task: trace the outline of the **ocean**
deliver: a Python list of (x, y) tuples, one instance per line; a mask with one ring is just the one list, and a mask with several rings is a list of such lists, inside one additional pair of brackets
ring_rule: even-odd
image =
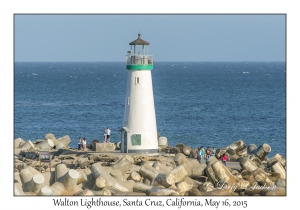
[[(195, 148), (200, 146), (221, 148), (242, 139), (247, 145), (252, 144), (259, 146), (265, 143), (269, 144), (272, 150), (268, 156), (272, 158), (277, 152), (286, 157), (286, 62), (155, 62), (152, 74), (157, 127), (159, 134), (166, 137), (170, 146), (175, 146), (178, 142)], [(117, 142), (121, 140), (121, 135), (119, 131), (123, 124), (127, 75), (126, 62), (15, 62), (14, 67), (14, 139), (19, 138), (34, 141), (38, 139), (44, 139), (47, 133), (53, 133), (58, 138), (68, 134), (72, 141), (70, 146), (76, 148), (78, 137), (86, 137), (88, 143), (95, 139), (102, 141), (104, 128), (108, 127), (112, 130), (111, 137), (112, 142)]]

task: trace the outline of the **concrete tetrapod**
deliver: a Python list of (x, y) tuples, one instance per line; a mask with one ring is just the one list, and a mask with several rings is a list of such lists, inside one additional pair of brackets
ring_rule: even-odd
[(60, 182), (56, 182), (54, 183), (50, 186), (51, 192), (52, 190), (52, 195), (56, 196), (69, 195), (66, 191), (64, 184)]
[(137, 171), (133, 171), (133, 173), (132, 171), (127, 179), (128, 180), (134, 180), (136, 182), (141, 182), (142, 178), (142, 177)]
[(135, 185), (133, 187), (133, 192), (141, 192), (146, 194), (147, 195), (163, 195), (161, 196), (170, 195), (179, 195), (179, 193), (174, 190), (166, 188), (162, 188), (153, 186), (147, 185), (143, 183), (135, 183)]
[(215, 176), (218, 181), (217, 187), (218, 186), (224, 186), (224, 188), (226, 184), (226, 189), (230, 189), (235, 192), (237, 192), (245, 189), (250, 184), (248, 181), (240, 179), (237, 177), (232, 175), (228, 169), (226, 168), (224, 164), (219, 161), (218, 161), (216, 157), (212, 156), (209, 160), (208, 165), (211, 166), (214, 172)]
[(64, 176), (64, 179), (63, 183), (67, 191), (72, 191), (70, 192), (74, 191), (75, 187), (77, 186), (77, 182), (79, 177), (79, 173), (74, 169), (70, 169)]
[(189, 175), (186, 169), (183, 165), (180, 165), (178, 166), (171, 171), (171, 173), (166, 176), (166, 180), (165, 180), (168, 184), (172, 185), (177, 183), (183, 180)]
[(252, 154), (257, 148), (258, 147), (254, 144), (249, 144), (247, 148), (247, 150), (248, 154)]
[(280, 178), (285, 179), (286, 179), (286, 171), (282, 165), (277, 158), (273, 157), (275, 158), (271, 158), (268, 162), (268, 164), (267, 162), (269, 169), (270, 167), (272, 171), (278, 173), (280, 177)]
[(105, 188), (103, 187), (107, 187), (111, 186), (115, 188), (120, 191), (124, 192), (128, 192), (130, 190), (126, 187), (120, 182), (109, 174), (102, 166), (100, 162), (97, 162), (92, 165), (90, 169), (91, 169), (93, 175), (96, 181), (95, 180), (95, 185), (101, 189)]
[(37, 194), (44, 185), (44, 180), (45, 182), (44, 176), (40, 174), (35, 174), (32, 178), (28, 185), (27, 190), (28, 188), (29, 192), (31, 192), (35, 194)]
[(188, 156), (189, 156), (192, 150), (190, 146), (184, 146), (182, 149), (182, 153)]
[(185, 155), (182, 153), (177, 153), (174, 158), (174, 163), (175, 161), (176, 166), (180, 166), (180, 165), (184, 166), (185, 170), (187, 171), (189, 176), (192, 174), (192, 169), (193, 167), (187, 159)]
[(133, 163), (134, 165), (134, 160), (131, 156), (127, 155), (124, 156), (124, 157), (117, 162), (116, 163), (112, 168), (114, 169), (118, 169), (119, 170), (124, 174), (132, 165)]
[[(223, 150), (223, 153), (227, 151), (229, 149), (230, 149), (234, 150), (236, 154), (241, 155), (247, 152), (247, 148), (246, 145), (243, 140), (239, 140), (227, 146), (220, 149), (222, 152)], [(221, 153), (217, 154), (220, 155), (221, 155)]]
[(286, 160), (281, 154), (277, 153), (274, 157), (278, 159), (279, 161), (283, 166), (284, 168), (286, 165)]
[(275, 189), (269, 190), (262, 190), (260, 193), (260, 195), (271, 196), (286, 196), (286, 187), (276, 187)]
[(65, 164), (61, 163), (59, 165), (58, 163), (55, 167), (55, 181), (62, 182), (61, 180), (62, 178), (69, 170)]
[(25, 142), (22, 138), (18, 138), (14, 140), (14, 149), (16, 149), (22, 146)]
[(214, 171), (211, 166), (212, 165), (208, 165), (205, 169), (206, 176), (207, 176), (209, 181), (211, 181), (215, 186), (218, 182), (218, 179), (216, 179)]
[(261, 160), (263, 160), (271, 151), (271, 147), (267, 144), (262, 144), (261, 146), (256, 149), (254, 154)]
[(159, 171), (164, 173), (167, 174), (171, 173), (171, 169), (161, 162), (159, 161), (155, 161), (153, 165), (151, 166), (154, 168)]
[(125, 192), (117, 191), (114, 189), (108, 188), (108, 190), (110, 190), (111, 195), (116, 196), (146, 196), (146, 193), (136, 192)]
[(27, 192), (31, 192), (31, 188), (28, 188), (30, 183), (31, 182), (34, 175), (39, 174), (40, 174), (40, 172), (33, 168), (29, 166), (25, 167), (27, 168), (22, 169), (20, 173), (20, 177), (22, 182), (23, 187), (23, 191), (26, 193)]
[(184, 195), (194, 187), (193, 184), (190, 183), (183, 180), (183, 181), (176, 183), (176, 186), (178, 191), (181, 197), (182, 196)]
[(120, 170), (113, 168), (112, 169), (110, 172), (110, 175), (117, 180), (121, 182), (125, 181), (123, 179), (123, 174)]
[(46, 186), (44, 186), (44, 188), (43, 186), (37, 194), (39, 196), (48, 196), (53, 195), (53, 193), (51, 189), (52, 188), (50, 188)]
[(249, 181), (250, 185), (251, 186), (255, 184), (256, 180), (255, 180), (253, 175), (250, 171), (246, 170), (243, 170), (241, 173), (242, 178), (248, 181)]
[(27, 141), (23, 144), (22, 143), (21, 149), (22, 147), (22, 151), (32, 149), (30, 148), (34, 148), (34, 144), (29, 140)]
[(82, 170), (78, 169), (77, 170), (78, 174), (79, 172), (79, 177), (77, 182), (77, 186), (78, 185), (86, 181), (87, 181), (87, 176), (86, 175)]
[(56, 150), (58, 150), (65, 147), (63, 143), (61, 142), (60, 142), (56, 145), (54, 146), (56, 146)]
[(150, 185), (156, 184), (154, 182), (156, 178), (159, 174), (159, 171), (154, 168), (151, 166), (147, 164), (145, 164), (140, 168), (139, 172), (141, 175), (143, 177), (149, 180), (150, 181)]
[(206, 192), (211, 191), (215, 189), (213, 183), (209, 181), (205, 182), (201, 185), (197, 187), (194, 188), (196, 188), (201, 192)]
[(48, 139), (36, 145), (36, 149), (37, 148), (41, 150), (47, 150), (47, 151), (52, 149), (54, 146), (54, 144), (52, 140), (50, 139)]
[(275, 186), (274, 182), (271, 181), (268, 177), (265, 172), (262, 168), (260, 168), (256, 169), (256, 170), (252, 172), (254, 178), (258, 183), (260, 186), (273, 187)]
[(247, 157), (245, 157), (240, 161), (240, 165), (243, 170), (247, 170), (251, 172), (256, 170), (258, 167), (252, 160)]
[(71, 140), (69, 136), (67, 135), (64, 136), (57, 139), (58, 143), (57, 144), (60, 142), (61, 142), (65, 145), (63, 146), (66, 147), (71, 143)]
[(80, 191), (80, 188), (77, 184), (79, 176), (79, 173), (74, 169), (69, 169), (63, 176), (58, 178), (55, 183), (53, 183), (50, 187), (53, 193), (53, 195), (73, 195)]
[(22, 187), (21, 183), (14, 183), (14, 195), (16, 196), (18, 196), (21, 195), (19, 196), (26, 195), (23, 190)]
[(53, 142), (55, 146), (59, 143), (54, 135), (55, 134), (49, 133), (45, 135), (45, 141), (47, 139), (51, 139)]
[(200, 191), (196, 188), (192, 188), (189, 192), (189, 195), (198, 196), (231, 196), (233, 192), (231, 190), (227, 189), (214, 189), (210, 191), (205, 191), (207, 192)]

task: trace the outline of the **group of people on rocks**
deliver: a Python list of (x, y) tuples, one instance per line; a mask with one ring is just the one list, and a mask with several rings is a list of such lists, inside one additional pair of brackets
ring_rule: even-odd
[[(206, 159), (207, 162), (208, 160), (211, 156), (215, 156), (216, 155), (216, 151), (215, 147), (209, 148), (211, 147), (207, 147), (206, 151), (204, 147), (205, 146), (200, 146), (202, 147), (198, 148), (197, 153), (197, 158), (200, 163), (202, 163), (202, 160)], [(221, 158), (223, 164), (226, 166), (226, 164), (227, 158), (225, 154), (223, 154)]]
[(78, 150), (81, 150), (82, 149), (83, 151), (87, 151), (86, 143), (86, 139), (84, 136), (83, 140), (81, 137), (79, 137), (78, 142)]
[[(87, 150), (87, 146), (86, 146), (87, 144), (86, 137), (83, 138), (79, 137), (78, 142), (78, 150), (88, 151)], [(107, 126), (104, 130), (104, 143), (110, 143), (110, 137), (111, 131)]]

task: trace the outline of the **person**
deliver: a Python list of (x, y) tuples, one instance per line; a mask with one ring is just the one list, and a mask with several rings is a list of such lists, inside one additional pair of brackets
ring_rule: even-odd
[(200, 148), (201, 162), (204, 158), (205, 152), (204, 147), (205, 146), (201, 146)]
[(215, 156), (216, 152), (216, 150), (214, 146), (211, 151), (212, 152), (212, 156)]
[(106, 133), (106, 139), (109, 144), (110, 142), (110, 137), (111, 131), (107, 126)]
[(104, 143), (106, 143), (107, 137), (107, 128), (104, 128)]
[(83, 151), (87, 151), (86, 146), (86, 138), (84, 137), (82, 141), (83, 149)]
[(225, 153), (224, 153), (221, 158), (223, 164), (226, 166), (226, 164), (227, 158)]
[(78, 150), (81, 150), (82, 142), (81, 136), (80, 138), (79, 136), (78, 143)]
[(208, 159), (209, 159), (211, 155), (211, 151), (209, 147), (206, 149), (206, 161), (208, 161)]

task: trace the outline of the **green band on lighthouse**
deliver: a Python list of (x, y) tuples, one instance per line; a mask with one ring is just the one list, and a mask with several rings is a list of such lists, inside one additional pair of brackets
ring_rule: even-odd
[(153, 70), (153, 65), (140, 65), (136, 64), (134, 65), (126, 65), (126, 69), (129, 70)]

